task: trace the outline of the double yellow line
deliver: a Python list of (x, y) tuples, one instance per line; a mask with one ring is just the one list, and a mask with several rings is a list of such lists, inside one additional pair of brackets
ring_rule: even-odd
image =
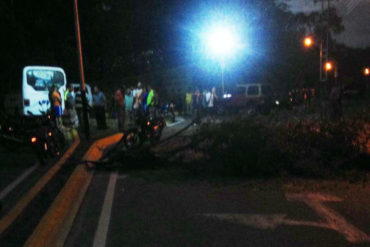
[(73, 153), (79, 144), (81, 139), (77, 138), (71, 146), (58, 162), (57, 161), (40, 180), (29, 190), (27, 194), (23, 196), (11, 210), (4, 216), (0, 220), (0, 235), (6, 230), (23, 211), (27, 206), (35, 197), (45, 186), (54, 176), (60, 169)]
[[(92, 173), (87, 171), (84, 165), (80, 163), (75, 170), (44, 216), (43, 217), (38, 225), (26, 242), (25, 246), (29, 247), (52, 246), (63, 246), (65, 241), (72, 226), (75, 218), (92, 179)], [(82, 160), (98, 161), (102, 156), (107, 147), (117, 142), (122, 138), (122, 134), (116, 134), (96, 141), (89, 149), (84, 156)]]

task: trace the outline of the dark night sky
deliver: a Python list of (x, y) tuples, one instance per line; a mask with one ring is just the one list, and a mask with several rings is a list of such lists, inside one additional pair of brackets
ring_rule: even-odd
[[(84, 1), (80, 0), (79, 4), (84, 58), (87, 81), (91, 83), (98, 81), (110, 80), (109, 76), (119, 78), (127, 75), (139, 74), (145, 71), (142, 67), (132, 66), (132, 61), (139, 62), (137, 55), (152, 48), (155, 52), (161, 50), (167, 57), (167, 65), (177, 66), (188, 63), (186, 51), (191, 49), (190, 38), (192, 31), (188, 24), (195, 23), (203, 17), (201, 13), (195, 14), (201, 5), (211, 9), (217, 7), (215, 2), (226, 4), (231, 2), (250, 3), (261, 3), (257, 1), (235, 1), (159, 0), (151, 1), (127, 0), (123, 1), (95, 0)], [(73, 0), (29, 0), (25, 1), (15, 0), (1, 0), (0, 5), (0, 14), (3, 44), (2, 48), (0, 80), (5, 81), (2, 86), (7, 85), (12, 85), (13, 81), (19, 79), (18, 69), (25, 65), (33, 64), (62, 66), (65, 70), (71, 82), (79, 79), (75, 38), (75, 31), (73, 9)], [(278, 45), (286, 47), (299, 46), (296, 37), (286, 36), (282, 37), (279, 44), (274, 43), (274, 35), (279, 35), (280, 25), (274, 24), (275, 20), (270, 24), (269, 12), (264, 12), (253, 26), (257, 31), (252, 38), (255, 56), (249, 56), (248, 60), (240, 70), (248, 70), (254, 65), (254, 71), (258, 70), (263, 71), (256, 61), (263, 63), (269, 63), (278, 70), (272, 63), (276, 62), (284, 66), (283, 60), (269, 54), (270, 50), (280, 51)], [(337, 2), (341, 13), (344, 17), (345, 32), (337, 36), (338, 40), (356, 47), (366, 46), (369, 39), (368, 25), (361, 23), (369, 19), (369, 2), (363, 2), (355, 0), (341, 1)], [(291, 0), (292, 11), (310, 11), (316, 9), (311, 0)], [(253, 19), (253, 14), (258, 15), (258, 11), (247, 17)], [(250, 13), (250, 9), (239, 10)], [(287, 69), (290, 65), (286, 61)], [(351, 5), (345, 4), (351, 2)]]

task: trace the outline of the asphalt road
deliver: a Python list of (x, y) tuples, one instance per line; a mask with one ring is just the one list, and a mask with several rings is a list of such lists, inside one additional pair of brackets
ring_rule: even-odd
[[(96, 170), (85, 198), (80, 208), (64, 246), (173, 246), (370, 246), (370, 183), (354, 184), (336, 181), (316, 181), (285, 179), (270, 180), (220, 181), (212, 182), (199, 179), (193, 179), (180, 171), (168, 169), (133, 171), (129, 173), (118, 170)], [(170, 135), (189, 122), (185, 121), (168, 129), (166, 135)]]
[[(132, 177), (121, 174), (97, 173), (94, 177), (86, 198), (79, 212), (65, 246), (354, 246), (370, 246), (370, 222), (369, 195), (370, 187), (360, 187), (355, 185), (345, 186), (341, 185), (332, 187), (330, 192), (320, 190), (292, 192), (279, 182), (257, 181), (224, 185), (201, 182), (178, 181), (174, 182), (136, 177)], [(300, 200), (308, 195), (308, 201)], [(116, 184), (112, 192), (112, 181)], [(110, 204), (112, 209), (106, 211)], [(109, 192), (112, 197), (107, 199)]]
[[(178, 168), (160, 167), (153, 169), (145, 168), (142, 163), (152, 161), (143, 159), (121, 160), (121, 167), (94, 170), (90, 185), (74, 220), (64, 246), (186, 246), (370, 246), (370, 182), (354, 184), (338, 181), (299, 180), (287, 178), (264, 180), (217, 180), (211, 181), (195, 177)], [(35, 199), (36, 207), (29, 206), (22, 217), (32, 217), (27, 222), (36, 226), (39, 220), (35, 215), (35, 208), (40, 208), (39, 218), (45, 213), (54, 198), (46, 189), (43, 194), (47, 200)], [(19, 226), (27, 226), (18, 219), (17, 227), (13, 226), (3, 238), (3, 243), (11, 244), (6, 237), (13, 240), (17, 239), (20, 247), (35, 227), (25, 227), (23, 231)], [(164, 132), (163, 138), (169, 137), (190, 123), (190, 120), (179, 119), (180, 121), (169, 125)], [(187, 138), (180, 137), (165, 144), (156, 151), (176, 149), (177, 145), (183, 145)], [(52, 193), (59, 193), (56, 187), (65, 185), (59, 179), (68, 179), (69, 174), (55, 177), (49, 187), (53, 187)], [(112, 129), (95, 133), (96, 137), (109, 135)], [(183, 136), (197, 130), (197, 125), (180, 134)], [(35, 180), (39, 172), (34, 172), (31, 178), (24, 182)], [(72, 158), (70, 169), (65, 168), (72, 173), (74, 165)], [(125, 169), (126, 162), (132, 162), (129, 170)], [(38, 207), (40, 202), (46, 205)], [(82, 156), (82, 151), (75, 155)]]

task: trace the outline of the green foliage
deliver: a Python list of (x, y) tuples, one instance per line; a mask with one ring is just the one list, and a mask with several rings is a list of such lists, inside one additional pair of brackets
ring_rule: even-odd
[(335, 123), (316, 121), (297, 121), (272, 124), (260, 119), (239, 120), (215, 126), (204, 126), (194, 138), (193, 146), (197, 149), (202, 151), (208, 159), (200, 164), (195, 163), (190, 166), (194, 171), (222, 175), (245, 176), (249, 177), (270, 176), (288, 172), (292, 174), (303, 176), (322, 176), (328, 173), (336, 174), (339, 169), (351, 169), (354, 165), (352, 161), (361, 155), (365, 155), (366, 149), (359, 140), (360, 131), (365, 128), (366, 122), (361, 121), (341, 122)]

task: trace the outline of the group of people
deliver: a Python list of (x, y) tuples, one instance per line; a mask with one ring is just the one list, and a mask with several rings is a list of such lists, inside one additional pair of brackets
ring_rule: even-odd
[(200, 118), (201, 114), (205, 113), (209, 118), (214, 119), (216, 102), (219, 99), (214, 86), (211, 90), (204, 89), (202, 93), (201, 93), (199, 89), (197, 89), (193, 92), (191, 92), (191, 88), (188, 88), (188, 90), (185, 95), (185, 99), (186, 105), (185, 114), (195, 116), (193, 117)]
[[(140, 81), (135, 88), (118, 88), (114, 93), (113, 97), (114, 103), (113, 107), (118, 121), (118, 130), (122, 131), (132, 124), (135, 124), (135, 120), (140, 116), (156, 115), (160, 107), (158, 94), (150, 85), (144, 86)], [(83, 127), (83, 115), (82, 90), (78, 87), (73, 87), (73, 85), (69, 85), (65, 93), (61, 96), (56, 86), (51, 91), (49, 97), (54, 115), (56, 116), (58, 126), (65, 126), (75, 128)], [(213, 119), (215, 115), (215, 105), (218, 98), (215, 86), (210, 90), (204, 90), (201, 92), (198, 88), (192, 92), (189, 87), (185, 95), (185, 103), (186, 107), (183, 112), (188, 115), (198, 118), (205, 113), (209, 118)], [(96, 120), (98, 129), (107, 129), (106, 119), (107, 99), (103, 92), (99, 90), (98, 86), (94, 86), (92, 98), (92, 107)], [(170, 108), (168, 111), (172, 113), (174, 122), (175, 118), (174, 109), (177, 103), (175, 99), (169, 99), (168, 101)], [(65, 109), (62, 109), (62, 97), (63, 97), (65, 102)], [(89, 94), (85, 94), (87, 99)], [(88, 104), (89, 110), (92, 109)], [(177, 110), (182, 111), (176, 106)]]
[[(63, 96), (59, 92), (57, 87), (53, 86), (51, 91), (49, 95), (49, 100), (51, 103), (52, 111), (55, 116), (57, 125), (60, 129), (62, 126), (75, 128), (79, 128), (83, 122), (83, 108), (82, 89), (73, 87), (73, 85), (69, 85)], [(106, 98), (103, 92), (102, 93), (96, 85), (94, 88), (92, 99), (94, 114), (96, 118), (97, 126), (98, 129), (105, 129), (107, 128), (105, 112), (106, 110)], [(62, 96), (65, 103), (65, 109), (62, 109)], [(85, 91), (86, 100), (88, 100), (88, 96)]]
[(119, 131), (123, 131), (126, 127), (133, 123), (133, 122), (138, 116), (151, 114), (154, 108), (157, 104), (157, 95), (154, 89), (149, 85), (145, 87), (139, 81), (136, 88), (120, 88), (115, 91), (114, 96), (114, 107), (117, 114), (118, 123), (118, 127)]

